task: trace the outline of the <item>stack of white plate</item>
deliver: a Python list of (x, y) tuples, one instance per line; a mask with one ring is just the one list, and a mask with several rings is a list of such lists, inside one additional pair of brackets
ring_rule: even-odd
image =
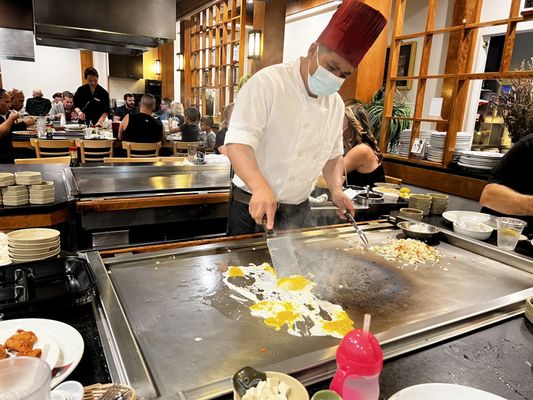
[(460, 155), (458, 165), (466, 169), (481, 171), (489, 171), (493, 169), (500, 161), (504, 154), (491, 152), (473, 151), (463, 151)]
[[(432, 131), (430, 139), (430, 146), (428, 150), (427, 157), (428, 161), (442, 162), (444, 151), (446, 135), (446, 132)], [(472, 141), (473, 134), (468, 132), (458, 132), (456, 137), (456, 141), (455, 152), (468, 151), (470, 150)]]
[(42, 183), (42, 176), (40, 172), (34, 171), (24, 171), (20, 172), (15, 172), (15, 176), (16, 184), (19, 185), (36, 185)]
[(10, 173), (0, 173), (0, 187), (4, 187), (12, 185), (16, 184), (15, 183), (15, 178), (14, 174)]
[(30, 204), (44, 204), (53, 203), (55, 200), (55, 190), (53, 181), (46, 181), (42, 183), (37, 185), (31, 185), (29, 192), (30, 196), (29, 201), (30, 199)]
[(31, 228), (13, 231), (7, 234), (8, 246), (8, 252), (9, 256), (13, 262), (28, 262), (42, 260), (58, 256), (61, 250), (60, 239), (60, 232), (54, 229), (42, 228)]
[(22, 185), (15, 185), (2, 188), (2, 198), (4, 205), (11, 206), (19, 206), (28, 204), (29, 200), (29, 195), (27, 187)]
[[(397, 153), (402, 156), (408, 157), (410, 150), (410, 144), (412, 132), (411, 128), (405, 130), (401, 131), (399, 138), (399, 144), (397, 149)], [(431, 131), (424, 130), (420, 130), (418, 138), (421, 139), (429, 140), (431, 135)]]

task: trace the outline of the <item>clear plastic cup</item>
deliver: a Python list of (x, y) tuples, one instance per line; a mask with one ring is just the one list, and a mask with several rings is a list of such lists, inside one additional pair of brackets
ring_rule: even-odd
[(40, 359), (32, 357), (17, 357), (0, 360), (0, 400), (50, 400), (50, 391), (51, 371), (49, 365)]
[(195, 162), (197, 156), (198, 144), (196, 143), (192, 144), (188, 144), (187, 146), (188, 154), (188, 160), (193, 163)]
[(526, 222), (518, 219), (505, 217), (496, 218), (497, 226), (497, 243), (498, 247), (504, 250), (514, 250), (519, 240), (519, 238), (524, 228), (527, 224)]

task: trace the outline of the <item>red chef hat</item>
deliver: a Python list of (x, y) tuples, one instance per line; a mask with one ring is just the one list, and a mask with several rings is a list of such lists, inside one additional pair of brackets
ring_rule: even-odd
[(356, 68), (363, 57), (378, 37), (385, 26), (387, 22), (386, 18), (378, 11), (359, 0), (344, 0), (332, 17), (327, 26), (316, 41), (326, 46), (347, 60)]

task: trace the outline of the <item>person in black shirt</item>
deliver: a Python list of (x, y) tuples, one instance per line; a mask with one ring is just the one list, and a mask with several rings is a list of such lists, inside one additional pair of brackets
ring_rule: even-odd
[(126, 115), (129, 115), (134, 113), (138, 113), (138, 110), (135, 105), (135, 99), (133, 93), (125, 93), (123, 99), (124, 97), (124, 105), (117, 108), (114, 116), (113, 117), (113, 121), (122, 121)]
[(119, 140), (141, 143), (151, 143), (164, 142), (163, 129), (162, 123), (151, 116), (156, 106), (156, 101), (154, 96), (150, 94), (145, 94), (141, 99), (139, 113), (126, 115), (120, 125), (118, 136)]
[(234, 105), (234, 103), (231, 103), (225, 107), (222, 114), (223, 120), (220, 125), (220, 129), (216, 135), (215, 150), (215, 154), (226, 154), (224, 145), (225, 137), (226, 133), (228, 129)]
[(194, 142), (199, 140), (199, 136), (200, 130), (198, 124), (200, 115), (198, 109), (192, 107), (188, 107), (184, 113), (184, 123), (181, 127), (173, 128), (169, 128), (169, 132), (172, 133), (181, 131), (182, 135), (181, 141), (186, 142)]
[(0, 163), (12, 163), (14, 162), (11, 132), (12, 125), (18, 118), (18, 112), (15, 111), (9, 112), (11, 103), (11, 98), (7, 91), (0, 88)]
[(78, 114), (80, 120), (91, 123), (97, 126), (102, 125), (109, 113), (109, 102), (110, 104), (109, 94), (105, 89), (98, 84), (98, 73), (96, 69), (92, 67), (87, 67), (84, 72), (84, 76), (87, 81), (87, 84), (80, 86), (77, 90), (74, 96), (74, 100), (75, 110)]
[(46, 116), (50, 110), (52, 106), (50, 100), (43, 97), (42, 89), (35, 89), (32, 93), (33, 97), (27, 100), (26, 105), (26, 111), (29, 115), (36, 116)]
[(11, 128), (11, 132), (20, 131), (26, 131), (28, 126), (31, 126), (35, 124), (35, 119), (32, 117), (26, 117), (23, 119), (21, 118), (22, 114), (20, 113), (23, 107), (25, 98), (23, 92), (17, 89), (12, 89), (9, 93), (11, 100), (11, 110), (15, 112), (19, 113), (19, 119), (13, 124)]
[(483, 207), (481, 211), (496, 215), (510, 216), (516, 218), (526, 221), (528, 225), (525, 229), (529, 232), (533, 232), (533, 181), (530, 174), (533, 169), (533, 133), (524, 137), (512, 147), (493, 170), (490, 178), (481, 195), (480, 202), (481, 206)]

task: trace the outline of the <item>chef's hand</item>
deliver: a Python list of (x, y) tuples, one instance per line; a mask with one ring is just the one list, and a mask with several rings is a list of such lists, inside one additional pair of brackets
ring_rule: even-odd
[(78, 114), (78, 119), (85, 121), (86, 119), (86, 117), (84, 113), (80, 111)]
[(338, 207), (337, 213), (343, 220), (347, 218), (343, 215), (348, 211), (353, 217), (355, 214), (355, 209), (353, 205), (352, 201), (342, 190), (338, 190), (331, 193), (332, 202)]
[(277, 201), (275, 196), (270, 187), (267, 186), (262, 188), (255, 190), (252, 195), (249, 205), (249, 212), (251, 216), (255, 221), (259, 225), (263, 224), (264, 219), (266, 215), (266, 228), (270, 230), (274, 228), (274, 219), (277, 207)]

